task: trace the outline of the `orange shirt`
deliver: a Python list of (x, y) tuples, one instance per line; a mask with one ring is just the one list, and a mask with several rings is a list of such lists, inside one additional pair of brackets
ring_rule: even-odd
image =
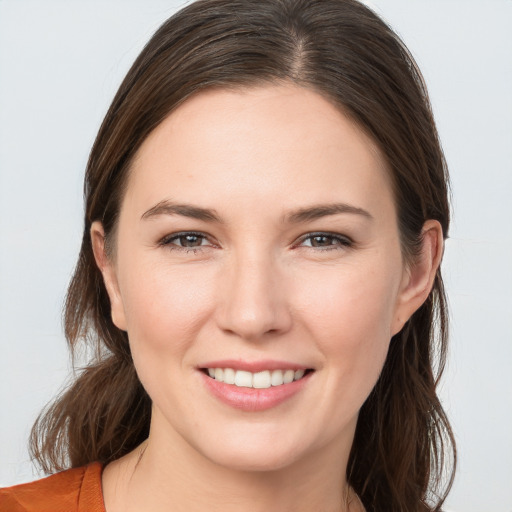
[(96, 462), (83, 467), (67, 470), (37, 481), (6, 488), (0, 489), (0, 512), (105, 512), (101, 483), (102, 464)]

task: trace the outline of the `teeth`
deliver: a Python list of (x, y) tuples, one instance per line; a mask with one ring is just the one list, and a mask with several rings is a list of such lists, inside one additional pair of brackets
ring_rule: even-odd
[(230, 368), (207, 368), (208, 375), (218, 381), (234, 385), (240, 387), (244, 387), (260, 389), (264, 389), (290, 383), (303, 377), (306, 370), (281, 370), (265, 371), (253, 373), (247, 371), (237, 370)]
[(271, 387), (271, 381), (270, 372), (268, 371), (264, 371), (253, 374), (252, 383), (252, 387), (256, 388), (260, 388), (262, 389)]
[(285, 384), (293, 382), (294, 378), (294, 373), (296, 373), (292, 370), (286, 370), (284, 373), (284, 375), (283, 379)]
[(233, 369), (229, 368), (225, 368), (227, 369), (224, 369), (224, 382), (228, 384), (235, 384), (236, 373)]
[[(236, 371), (235, 376), (235, 385), (239, 387), (252, 387), (252, 383), (253, 377), (252, 373), (245, 371)], [(221, 379), (217, 379), (215, 380), (219, 380)]]
[(275, 370), (272, 372), (271, 379), (271, 385), (274, 386), (282, 385), (284, 383), (283, 376), (283, 371), (281, 370)]

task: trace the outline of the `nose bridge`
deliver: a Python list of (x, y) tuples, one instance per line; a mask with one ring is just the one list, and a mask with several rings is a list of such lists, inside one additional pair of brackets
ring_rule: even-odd
[(257, 340), (269, 333), (283, 332), (289, 328), (291, 320), (287, 303), (282, 273), (276, 260), (269, 251), (253, 250), (249, 249), (234, 255), (227, 264), (221, 286), (224, 289), (220, 291), (221, 297), (218, 314), (219, 327), (248, 340)]

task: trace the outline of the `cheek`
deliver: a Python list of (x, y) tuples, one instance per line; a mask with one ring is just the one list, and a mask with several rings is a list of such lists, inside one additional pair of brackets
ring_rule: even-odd
[(143, 260), (126, 266), (131, 270), (124, 277), (123, 301), (125, 308), (130, 347), (135, 367), (139, 378), (153, 402), (163, 410), (176, 410), (184, 396), (188, 396), (180, 376), (190, 371), (189, 356), (200, 331), (210, 314), (212, 303), (212, 296), (209, 276), (198, 269), (172, 268), (151, 261), (147, 262)]
[(388, 335), (391, 331), (391, 326), (397, 298), (398, 282), (395, 272), (390, 271), (386, 272), (352, 266), (301, 275), (300, 285), (293, 292), (302, 304), (301, 309), (316, 323), (322, 325), (326, 328), (332, 328), (339, 333), (348, 332), (355, 332), (368, 329), (384, 330)]
[(182, 267), (171, 267), (153, 262), (143, 260), (126, 266), (132, 270), (124, 276), (123, 300), (127, 321), (127, 330), (134, 349), (140, 348), (151, 351), (179, 352), (185, 349), (192, 341), (212, 306), (212, 296), (208, 284), (210, 277), (196, 268), (191, 271)]
[(301, 283), (294, 290), (296, 300), (300, 307), (297, 317), (302, 319), (299, 327), (316, 345), (318, 352), (322, 354), (319, 376), (322, 380), (323, 393), (315, 399), (318, 410), (325, 413), (318, 418), (317, 428), (321, 429), (328, 438), (335, 438), (347, 426), (354, 425), (360, 409), (376, 384), (385, 362), (391, 337), (390, 330), (398, 288), (398, 273), (387, 264), (385, 272), (376, 260), (370, 265), (339, 265), (337, 269), (325, 268), (314, 273), (305, 273)]
[(354, 375), (356, 381), (364, 381), (367, 377), (372, 383), (377, 379), (386, 358), (390, 340), (398, 287), (398, 274), (392, 268), (388, 271), (378, 271), (379, 264), (374, 266), (340, 268), (335, 271), (320, 272), (305, 281), (295, 291), (306, 326), (329, 365), (338, 369), (345, 375)]

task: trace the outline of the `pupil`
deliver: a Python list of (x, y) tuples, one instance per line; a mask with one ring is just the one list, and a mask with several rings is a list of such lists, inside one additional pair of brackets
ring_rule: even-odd
[(322, 246), (329, 245), (330, 237), (324, 236), (315, 236), (313, 239), (313, 246)]
[(186, 235), (181, 237), (181, 241), (182, 245), (190, 247), (199, 246), (200, 244), (200, 237), (196, 235)]

